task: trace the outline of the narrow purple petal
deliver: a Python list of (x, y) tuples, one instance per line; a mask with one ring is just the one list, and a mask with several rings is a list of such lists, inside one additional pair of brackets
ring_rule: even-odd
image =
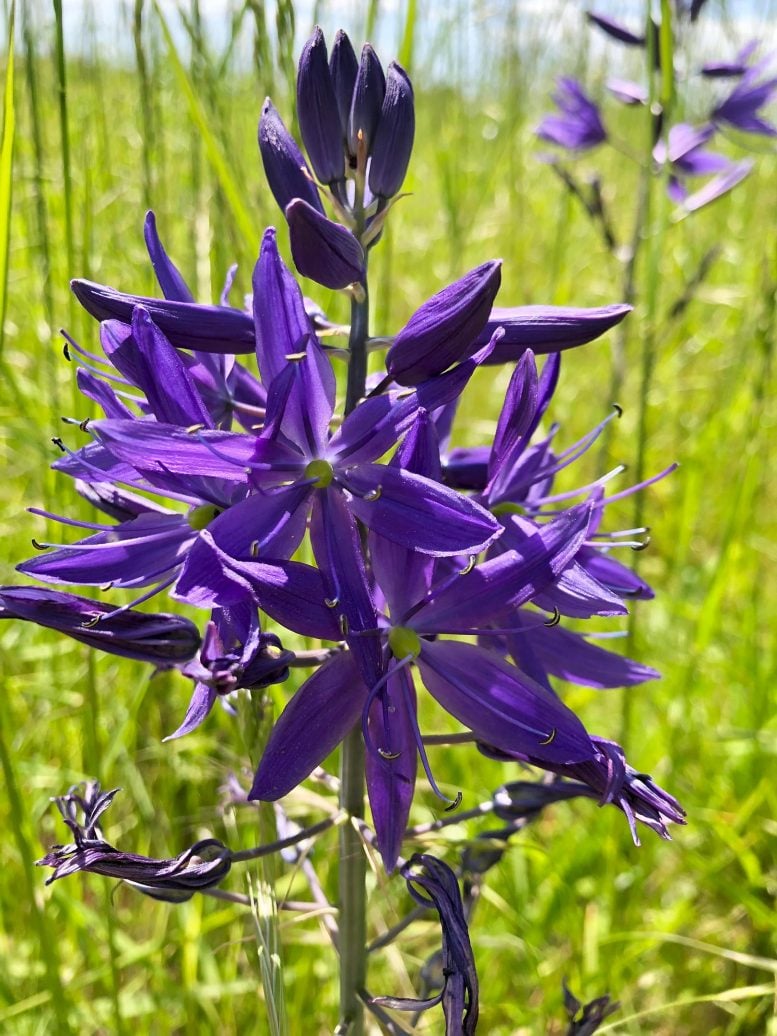
[(531, 350), (527, 350), (517, 364), (510, 381), (498, 421), (488, 465), (489, 480), (497, 480), (501, 469), (511, 466), (515, 455), (520, 453), (525, 443), (527, 434), (532, 432), (538, 401), (539, 384), (534, 356)]
[(694, 212), (723, 196), (735, 187), (749, 174), (753, 167), (753, 161), (745, 160), (734, 164), (727, 170), (714, 177), (701, 188), (695, 192), (687, 196), (682, 203), (684, 209), (688, 212)]
[(265, 232), (253, 277), (253, 313), (255, 325), (256, 351), (260, 374), (265, 387), (269, 387), (287, 364), (286, 355), (297, 353), (306, 339), (314, 333), (305, 308), (304, 300), (299, 286), (281, 258), (278, 250), (275, 228), (270, 227)]
[(389, 373), (399, 384), (413, 385), (439, 374), (455, 363), (470, 356), (490, 339), (492, 334), (482, 337), (501, 279), (501, 260), (492, 260), (474, 269), (458, 281), (448, 286), (427, 301), (416, 311), (396, 338), (386, 356), (386, 366)]
[(349, 38), (343, 30), (338, 30), (336, 34), (329, 59), (330, 73), (337, 104), (340, 122), (341, 136), (344, 144), (348, 135), (348, 127), (353, 99), (354, 89), (359, 69), (359, 63)]
[(423, 641), (417, 663), (425, 686), (447, 711), (475, 733), (476, 737), (506, 751), (522, 752), (554, 762), (577, 762), (593, 758), (594, 747), (582, 724), (572, 712), (544, 688), (492, 653), (471, 644), (451, 641)]
[(134, 306), (142, 305), (160, 329), (175, 347), (208, 352), (241, 354), (254, 352), (255, 346), (254, 327), (250, 316), (242, 310), (227, 307), (196, 304), (121, 293), (112, 288), (82, 279), (71, 280), (71, 289), (80, 303), (92, 316), (101, 321), (115, 318), (127, 324), (131, 322)]
[(365, 261), (363, 249), (356, 237), (345, 227), (328, 219), (305, 201), (296, 198), (284, 209), (289, 226), (291, 251), (297, 269), (302, 276), (308, 277), (331, 289), (342, 289), (363, 279), (365, 271)]
[(621, 22), (603, 15), (588, 10), (586, 17), (590, 23), (595, 25), (612, 38), (631, 47), (644, 47), (646, 43), (646, 37), (642, 34), (636, 34)]
[(192, 732), (200, 726), (209, 715), (218, 696), (217, 691), (205, 683), (196, 682), (186, 714), (180, 726), (171, 734), (165, 737), (163, 741), (170, 741), (184, 736)]
[(147, 250), (158, 282), (165, 298), (170, 300), (193, 303), (194, 298), (181, 274), (166, 252), (157, 233), (156, 218), (153, 211), (149, 210), (146, 214), (144, 226), (144, 234)]
[(575, 347), (590, 342), (615, 326), (631, 311), (632, 307), (624, 303), (601, 307), (587, 308), (552, 306), (530, 306), (507, 308), (494, 308), (477, 340), (478, 345), (484, 345), (496, 328), (502, 327), (505, 333), (486, 362), (491, 364), (517, 361), (528, 347), (536, 354), (546, 353)]
[(328, 489), (316, 491), (310, 526), (310, 537), (316, 561), (323, 575), (327, 590), (327, 596), (341, 629), (341, 634), (348, 644), (365, 684), (369, 687), (375, 686), (383, 676), (384, 666), (378, 632), (378, 617), (367, 577), (359, 532), (342, 493), (333, 486)]
[(418, 758), (414, 719), (408, 712), (409, 707), (415, 709), (415, 692), (411, 684), (407, 698), (399, 684), (402, 675), (390, 677), (385, 692), (372, 703), (368, 719), (368, 731), (373, 750), (367, 749), (365, 764), (367, 788), (378, 845), (387, 873), (391, 873), (396, 865), (406, 828), (415, 785)]
[(286, 795), (306, 778), (338, 745), (358, 720), (365, 703), (367, 691), (350, 652), (343, 652), (336, 655), (317, 670), (294, 695), (275, 724), (248, 796), (250, 800), (274, 801)]
[(501, 534), (501, 527), (491, 514), (474, 501), (432, 480), (387, 466), (363, 464), (348, 471), (345, 483), (354, 497), (349, 503), (350, 509), (368, 528), (405, 547), (435, 556), (445, 556), (482, 551)]

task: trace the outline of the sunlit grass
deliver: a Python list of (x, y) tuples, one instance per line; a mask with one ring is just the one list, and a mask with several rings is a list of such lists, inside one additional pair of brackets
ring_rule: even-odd
[[(634, 652), (663, 671), (663, 681), (624, 693), (568, 689), (568, 699), (596, 734), (618, 737), (630, 695), (628, 756), (682, 799), (690, 822), (668, 845), (645, 832), (642, 849), (632, 847), (624, 817), (586, 801), (558, 806), (515, 843), (490, 875), (471, 927), (481, 978), (483, 1033), (562, 1032), (561, 978), (584, 1000), (609, 992), (623, 1004), (606, 1030), (626, 1034), (751, 1034), (771, 1031), (775, 998), (775, 725), (774, 721), (776, 536), (774, 362), (777, 232), (774, 219), (775, 155), (763, 152), (753, 175), (729, 197), (667, 233), (653, 320), (640, 301), (629, 321), (621, 419), (607, 443), (611, 461), (632, 461), (637, 454), (639, 363), (646, 332), (656, 344), (644, 442), (646, 472), (680, 460), (680, 472), (646, 493), (645, 512), (653, 538), (640, 570), (658, 589), (657, 601), (640, 606)], [(243, 24), (255, 28), (256, 67), (241, 71), (198, 30), (194, 6), (185, 5), (193, 59), (146, 2), (125, 11), (130, 67), (117, 67), (89, 35), (59, 53), (56, 21), (47, 7), (22, 4), (16, 57), (14, 177), (0, 391), (0, 442), (5, 480), (0, 525), (5, 584), (42, 527), (25, 506), (71, 511), (75, 495), (48, 471), (61, 416), (86, 415), (55, 329), (63, 323), (88, 349), (97, 347), (96, 327), (69, 299), (68, 277), (85, 276), (140, 293), (155, 290), (141, 235), (144, 210), (152, 202), (165, 244), (203, 300), (217, 298), (229, 263), (240, 262), (233, 300), (247, 293), (261, 227), (282, 221), (262, 180), (255, 126), (265, 93), (291, 114), (292, 8), (282, 2), (280, 26), (259, 20), (263, 5), (244, 5)], [(123, 789), (106, 825), (111, 840), (132, 851), (171, 855), (208, 833), (242, 847), (259, 839), (258, 811), (248, 806), (222, 811), (224, 777), (249, 765), (233, 719), (217, 710), (201, 730), (177, 743), (160, 743), (179, 724), (188, 699), (185, 680), (110, 658), (89, 658), (85, 648), (10, 622), (0, 627), (0, 759), (4, 774), (0, 1026), (7, 1032), (268, 1032), (254, 915), (237, 905), (205, 899), (170, 907), (98, 878), (74, 877), (46, 889), (32, 861), (66, 835), (47, 800), (88, 775)], [(394, 331), (424, 298), (487, 257), (505, 258), (501, 302), (594, 305), (618, 301), (619, 270), (582, 212), (537, 159), (531, 129), (546, 104), (550, 73), (586, 66), (586, 50), (566, 35), (549, 62), (546, 41), (533, 23), (515, 18), (496, 38), (482, 90), (467, 79), (473, 56), (450, 20), (436, 30), (451, 82), (426, 86), (428, 48), (419, 42), (417, 4), (392, 17), (376, 2), (361, 10), (413, 65), (420, 127), (410, 175), (374, 264), (376, 333)], [(330, 1032), (335, 1021), (335, 959), (319, 921), (281, 914), (289, 1033)], [(611, 343), (604, 341), (565, 356), (553, 418), (561, 422), (560, 442), (572, 443), (609, 410)], [(370, 962), (370, 991), (411, 995), (418, 968), (436, 945), (435, 925), (422, 923)], [(438, 779), (472, 806), (517, 772), (464, 750), (436, 749), (431, 757)], [(459, 420), (468, 438), (484, 441), (507, 381), (505, 371), (481, 372)], [(619, 236), (628, 239), (635, 181), (616, 154), (597, 158)], [(409, 906), (401, 881), (380, 879), (369, 908), (375, 932), (393, 924)], [(720, 254), (690, 306), (670, 325), (663, 318), (713, 244)], [(328, 832), (311, 856), (332, 899), (336, 835)], [(322, 814), (318, 787), (292, 796), (291, 814), (314, 821)], [(8, 211), (4, 136), (0, 167), (0, 250)], [(277, 882), (278, 895), (306, 896), (301, 876), (287, 871)], [(429, 820), (440, 804), (422, 789), (415, 816)], [(343, 318), (340, 302), (308, 283), (305, 291)], [(338, 23), (322, 2), (319, 15), (330, 40)], [(601, 456), (594, 449), (581, 467), (594, 478)], [(469, 831), (451, 829), (449, 860)], [(425, 702), (426, 726), (448, 722)], [(632, 505), (624, 503), (611, 521), (629, 524)], [(247, 894), (247, 880), (236, 872), (227, 887)], [(440, 1021), (430, 1013), (419, 1029), (437, 1033)], [(272, 689), (278, 707), (291, 688)], [(345, 25), (358, 40), (361, 20)]]

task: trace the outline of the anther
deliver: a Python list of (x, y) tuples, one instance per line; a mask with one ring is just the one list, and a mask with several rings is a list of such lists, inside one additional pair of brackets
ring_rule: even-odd
[(543, 746), (550, 745), (555, 739), (557, 732), (557, 728), (554, 727), (551, 731), (547, 738), (540, 740), (539, 744)]
[(651, 536), (647, 535), (642, 543), (632, 546), (631, 549), (635, 552), (640, 552), (646, 549), (649, 545), (651, 541)]
[(69, 345), (66, 341), (63, 347), (63, 354), (65, 359), (69, 362), (71, 362), (71, 357), (70, 352)]
[(196, 423), (187, 427), (185, 430), (187, 434), (195, 434), (205, 429), (205, 425), (201, 423)]
[(92, 628), (96, 626), (99, 622), (102, 616), (98, 613), (89, 619), (85, 620), (81, 623), (81, 626), (87, 628)]
[(476, 555), (471, 555), (467, 564), (458, 574), (462, 576), (469, 574), (475, 566), (476, 560)]
[(114, 585), (114, 581), (110, 581), (100, 586), (99, 585), (99, 590), (103, 592), (107, 592), (111, 590)]
[(381, 497), (382, 493), (382, 488), (379, 484), (375, 489), (370, 491), (364, 495), (363, 500), (367, 502), (375, 502)]
[(306, 358), (306, 351), (301, 352), (285, 354), (284, 358), (289, 362), (298, 363), (302, 361)]
[(41, 551), (45, 551), (49, 549), (48, 546), (39, 542), (34, 538), (30, 541), (35, 549)]
[(618, 419), (622, 417), (623, 412), (623, 408), (618, 403), (614, 402), (611, 405), (615, 411)]
[(340, 602), (338, 596), (333, 598), (325, 598), (324, 602), (327, 608), (333, 609), (337, 607)]
[(59, 437), (52, 437), (51, 442), (56, 446), (63, 452), (67, 452), (66, 448), (64, 445), (63, 440)]
[(543, 625), (548, 628), (551, 628), (559, 625), (561, 620), (561, 614), (558, 607), (554, 607), (554, 614), (550, 619), (543, 622)]
[(461, 791), (458, 791), (454, 800), (454, 801), (444, 808), (444, 812), (451, 812), (457, 809), (460, 805), (463, 799), (463, 795)]
[(349, 624), (347, 616), (344, 614), (339, 615), (339, 626), (343, 639), (347, 637), (349, 633)]
[(78, 426), (81, 431), (85, 433), (88, 429), (89, 425), (91, 419), (88, 417), (79, 422)]
[(249, 549), (249, 553), (251, 557), (255, 558), (259, 556), (260, 540), (255, 540), (251, 542)]
[(377, 750), (380, 757), (386, 760), (390, 761), (395, 760), (400, 757), (401, 753), (399, 752), (392, 752), (388, 750), (382, 748), (378, 748)]

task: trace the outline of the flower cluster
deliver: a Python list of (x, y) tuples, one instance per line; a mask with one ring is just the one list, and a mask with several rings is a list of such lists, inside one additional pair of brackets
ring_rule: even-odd
[[(269, 99), (263, 107), (258, 138), (268, 182), (289, 224), (292, 255), (299, 273), (348, 294), (352, 312), (346, 370), (335, 369), (344, 352), (327, 347), (329, 320), (306, 298), (280, 253), (273, 227), (263, 234), (248, 309), (230, 306), (231, 271), (218, 305), (198, 304), (160, 241), (153, 212), (145, 218), (145, 240), (162, 297), (143, 297), (79, 279), (72, 283), (77, 299), (99, 321), (100, 355), (68, 338), (79, 388), (104, 416), (70, 425), (89, 440), (77, 446), (55, 438), (62, 455), (53, 464), (102, 515), (90, 522), (33, 509), (34, 514), (86, 533), (67, 543), (33, 542), (37, 552), (18, 569), (50, 587), (2, 587), (0, 617), (38, 622), (106, 651), (178, 669), (194, 683), (191, 702), (174, 737), (201, 725), (219, 697), (285, 680), (292, 665), (313, 667), (276, 722), (254, 776), (249, 799), (278, 800), (307, 778), (352, 731), (361, 729), (366, 747), (366, 784), (378, 848), (389, 871), (399, 863), (419, 766), (439, 796), (416, 704), (422, 686), (486, 753), (536, 766), (577, 783), (554, 782), (554, 801), (582, 793), (623, 810), (635, 835), (637, 819), (668, 838), (667, 824), (685, 822), (676, 801), (627, 764), (621, 747), (590, 733), (553, 686), (555, 677), (597, 688), (630, 686), (657, 677), (656, 670), (602, 647), (579, 630), (589, 617), (625, 615), (629, 600), (652, 597), (651, 589), (615, 556), (619, 548), (642, 549), (645, 529), (605, 532), (607, 505), (643, 486), (607, 496), (604, 487), (617, 472), (562, 490), (555, 479), (589, 449), (618, 409), (576, 443), (560, 445), (558, 427), (543, 425), (560, 373), (561, 351), (588, 343), (620, 322), (631, 307), (497, 307), (501, 262), (487, 260), (424, 302), (396, 334), (370, 337), (366, 256), (377, 243), (407, 170), (413, 139), (413, 91), (405, 71), (392, 63), (385, 74), (371, 46), (357, 58), (346, 35), (339, 32), (330, 55), (318, 28), (303, 50), (298, 79), (299, 123), (310, 166)], [(221, 879), (236, 858), (211, 841), (171, 861), (149, 861), (118, 852), (101, 839), (96, 821), (112, 799), (95, 788), (84, 798), (70, 794), (58, 802), (76, 842), (45, 857), (57, 877), (78, 869), (110, 874), (177, 895)], [(418, 857), (404, 873), (447, 922), (443, 1006), (472, 1030), (477, 1016), (477, 984), (454, 878), (430, 857)], [(511, 364), (511, 375), (491, 445), (450, 445), (459, 400), (478, 367)], [(202, 637), (189, 621), (138, 607), (166, 590), (177, 601), (207, 610)], [(139, 591), (130, 604), (103, 604), (59, 589), (70, 585)], [(586, 116), (584, 97), (572, 83), (564, 84), (568, 118)], [(279, 635), (319, 639), (320, 649), (296, 652), (283, 647)], [(589, 117), (586, 129), (566, 142), (579, 148), (604, 129)], [(367, 365), (384, 347), (386, 364)]]
[[(607, 88), (614, 97), (625, 105), (639, 107), (650, 103), (654, 126), (653, 161), (657, 172), (666, 171), (668, 196), (686, 213), (695, 211), (727, 193), (747, 176), (753, 165), (748, 159), (736, 162), (704, 147), (720, 131), (728, 129), (770, 137), (777, 137), (777, 128), (763, 117), (760, 110), (777, 95), (777, 77), (767, 74), (774, 55), (753, 61), (758, 42), (752, 41), (740, 50), (733, 61), (707, 63), (699, 68), (698, 74), (705, 79), (736, 79), (734, 87), (725, 95), (710, 101), (706, 120), (697, 127), (684, 122), (668, 124), (669, 112), (664, 111), (645, 84), (617, 78), (608, 79)], [(580, 83), (570, 77), (561, 77), (553, 99), (559, 111), (544, 118), (535, 132), (540, 139), (572, 152), (591, 150), (610, 139), (598, 105), (588, 96)], [(660, 71), (660, 26), (650, 21), (650, 35), (636, 32), (621, 22), (590, 11), (587, 16), (590, 23), (620, 44), (652, 55), (656, 71)], [(695, 5), (689, 13), (679, 4), (677, 18), (695, 21), (701, 5)], [(710, 177), (701, 187), (694, 191), (689, 190), (689, 178)]]

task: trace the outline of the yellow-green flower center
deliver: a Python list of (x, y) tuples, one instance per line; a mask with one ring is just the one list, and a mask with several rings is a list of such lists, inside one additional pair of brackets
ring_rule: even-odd
[(222, 513), (220, 509), (211, 504), (204, 504), (193, 508), (189, 512), (187, 516), (187, 520), (192, 529), (199, 531), (204, 529), (216, 518)]
[(327, 488), (332, 482), (334, 475), (334, 471), (332, 465), (324, 460), (317, 459), (312, 461), (306, 466), (305, 473), (305, 478), (312, 478), (316, 479), (315, 488)]
[(500, 515), (515, 514), (522, 515), (526, 513), (524, 507), (516, 503), (508, 502), (504, 502), (496, 505), (491, 508), (491, 512), (495, 517), (499, 517)]
[(421, 649), (421, 642), (417, 633), (410, 628), (399, 626), (393, 628), (390, 632), (388, 638), (389, 645), (394, 656), (400, 659), (410, 656), (415, 659), (419, 654)]

